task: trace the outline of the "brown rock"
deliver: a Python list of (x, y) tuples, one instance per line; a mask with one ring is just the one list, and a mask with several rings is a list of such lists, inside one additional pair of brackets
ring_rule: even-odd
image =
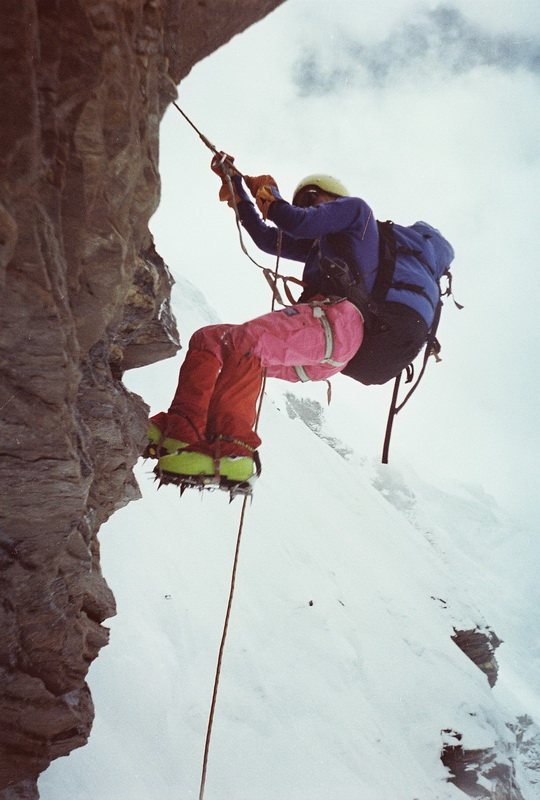
[[(483, 800), (525, 800), (518, 784), (515, 766), (515, 759), (516, 751), (513, 747), (511, 754), (499, 751), (493, 748), (468, 750), (458, 743), (454, 744), (449, 743), (444, 746), (440, 759), (449, 772), (448, 780), (459, 788), (465, 795)], [(461, 734), (449, 730), (442, 732), (447, 734), (450, 741), (460, 742), (462, 738)]]
[(37, 798), (35, 779), (51, 760), (85, 743), (94, 713), (85, 678), (89, 664), (109, 638), (102, 621), (114, 614), (114, 599), (100, 571), (97, 530), (114, 511), (140, 495), (131, 470), (143, 446), (147, 409), (142, 399), (129, 393), (120, 380), (124, 370), (169, 357), (180, 345), (168, 302), (172, 277), (154, 249), (147, 223), (159, 201), (158, 147), (159, 121), (178, 84), (195, 62), (280, 4), (280, 0), (233, 0), (210, 2), (186, 0), (47, 0), (3, 0), (0, 22), (0, 108), (0, 287), (2, 294), (0, 337), (0, 800)]
[(463, 630), (454, 629), (454, 634), (451, 638), (457, 645), (486, 676), (491, 688), (495, 685), (498, 675), (498, 663), (495, 654), (495, 650), (502, 642), (490, 628), (486, 628), (482, 630), (475, 629)]

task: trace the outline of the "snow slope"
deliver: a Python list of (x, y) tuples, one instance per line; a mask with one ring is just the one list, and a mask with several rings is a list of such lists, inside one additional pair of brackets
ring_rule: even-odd
[[(439, 759), (445, 730), (461, 732), (464, 749), (495, 747), (503, 761), (511, 755), (511, 736), (507, 724), (526, 712), (540, 721), (537, 676), (540, 659), (535, 578), (538, 546), (531, 532), (518, 526), (479, 490), (457, 485), (450, 490), (429, 483), (403, 465), (384, 467), (366, 462), (359, 452), (344, 458), (297, 418), (290, 419), (284, 394), (292, 386), (275, 382), (269, 386), (261, 421), (263, 471), (247, 514), (209, 760), (205, 800), (460, 800), (466, 796), (446, 780), (447, 772)], [(96, 707), (96, 718), (89, 745), (54, 763), (40, 781), (41, 800), (185, 800), (197, 798), (214, 671), (227, 600), (241, 500), (229, 504), (226, 494), (187, 492), (181, 500), (173, 486), (156, 491), (149, 461), (137, 470), (144, 498), (119, 511), (100, 532), (103, 571), (118, 601), (118, 616), (111, 621), (111, 642), (92, 666), (89, 680)], [(450, 639), (454, 631), (489, 624), (504, 642), (497, 652), (501, 670), (496, 688), (490, 690), (486, 677)], [(176, 382), (179, 358), (127, 375), (129, 387), (143, 395), (157, 412), (165, 407)], [(175, 305), (184, 343), (195, 328), (217, 320), (198, 291), (178, 277)], [(524, 800), (540, 797), (523, 760), (516, 767)]]

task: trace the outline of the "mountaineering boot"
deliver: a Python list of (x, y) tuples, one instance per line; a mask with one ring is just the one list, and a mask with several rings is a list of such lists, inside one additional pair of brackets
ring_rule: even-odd
[(249, 456), (223, 457), (216, 459), (211, 455), (190, 450), (184, 450), (175, 454), (162, 456), (159, 460), (156, 470), (156, 474), (164, 473), (171, 476), (195, 478), (200, 478), (202, 483), (209, 483), (215, 480), (218, 484), (221, 478), (229, 482), (242, 483), (252, 478), (255, 473), (254, 458)]
[(262, 442), (253, 429), (256, 421), (256, 406), (262, 383), (262, 368), (260, 360), (256, 355), (231, 350), (226, 356), (211, 399), (208, 415), (207, 432), (207, 442), (219, 441), (219, 454), (223, 456), (245, 456), (249, 458)]
[[(224, 489), (231, 492), (231, 497), (237, 493), (250, 494), (253, 482), (260, 472), (260, 464), (256, 450), (261, 441), (253, 429), (256, 419), (256, 405), (262, 383), (262, 369), (259, 357), (237, 351), (231, 351), (226, 356), (219, 373), (219, 360), (208, 351), (189, 351), (181, 371), (177, 392), (167, 415), (169, 435), (188, 442), (188, 446), (174, 453), (162, 454), (154, 471), (161, 483), (176, 483), (183, 490), (187, 487)], [(191, 434), (187, 422), (199, 435), (198, 440), (190, 439)], [(184, 421), (184, 428), (176, 423), (177, 418)], [(204, 410), (204, 401), (210, 406)]]
[(163, 411), (149, 419), (150, 424), (146, 434), (148, 443), (143, 454), (143, 458), (158, 458), (162, 455), (174, 453), (190, 445), (186, 442), (163, 435), (167, 427), (167, 416)]

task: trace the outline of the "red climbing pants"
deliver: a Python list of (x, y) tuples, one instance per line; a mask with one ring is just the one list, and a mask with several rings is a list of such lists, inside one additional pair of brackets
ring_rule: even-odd
[(219, 437), (222, 455), (246, 455), (259, 446), (260, 440), (254, 429), (257, 399), (261, 389), (263, 368), (269, 377), (276, 377), (293, 382), (300, 380), (323, 380), (341, 371), (361, 346), (363, 335), (363, 320), (357, 308), (347, 300), (334, 303), (309, 303), (288, 307), (259, 317), (240, 325), (223, 324), (204, 327), (195, 332), (190, 341), (187, 355), (180, 371), (178, 386), (167, 415), (161, 414), (151, 418), (165, 435), (182, 441), (203, 452), (214, 453), (215, 447), (212, 443)]

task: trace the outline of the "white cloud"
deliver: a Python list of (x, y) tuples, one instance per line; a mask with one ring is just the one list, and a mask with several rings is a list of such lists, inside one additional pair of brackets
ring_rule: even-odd
[(486, 67), (504, 72), (511, 72), (520, 69), (540, 76), (540, 39), (518, 32), (495, 32), (490, 29), (489, 22), (472, 21), (467, 14), (450, 3), (430, 8), (409, 9), (376, 41), (367, 38), (363, 30), (348, 29), (338, 24), (333, 35), (327, 38), (324, 43), (306, 44), (295, 66), (294, 79), (302, 95), (325, 95), (356, 86), (374, 86), (391, 90), (398, 87), (411, 72), (431, 84), (439, 82), (446, 76), (467, 73), (479, 67)]

